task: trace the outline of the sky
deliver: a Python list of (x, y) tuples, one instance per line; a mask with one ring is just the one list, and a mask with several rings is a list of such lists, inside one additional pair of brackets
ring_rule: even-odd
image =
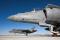
[(52, 4), (59, 5), (60, 7), (60, 0), (0, 0), (0, 35), (8, 34), (10, 30), (15, 29), (30, 29), (35, 26), (38, 31), (35, 33), (48, 33), (48, 31), (44, 30), (45, 29), (36, 24), (27, 23), (17, 22), (13, 22), (7, 19), (7, 17), (18, 13), (30, 12), (31, 11), (35, 8), (37, 10), (43, 9), (47, 4)]

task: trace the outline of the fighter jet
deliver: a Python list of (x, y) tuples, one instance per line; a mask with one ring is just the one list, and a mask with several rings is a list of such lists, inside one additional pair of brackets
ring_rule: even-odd
[(32, 29), (13, 29), (10, 31), (8, 32), (13, 33), (17, 34), (16, 33), (22, 34), (26, 34), (27, 37), (28, 35), (28, 34), (36, 32), (37, 30), (36, 31), (33, 27)]
[(60, 33), (60, 6), (55, 5), (51, 4), (46, 5), (48, 6), (44, 6), (46, 7), (41, 10), (36, 11), (34, 10), (29, 12), (19, 13), (18, 14), (9, 16), (8, 19), (13, 21), (22, 22), (35, 23), (41, 26), (42, 27), (46, 27), (45, 30), (47, 30), (54, 34), (54, 33), (58, 34), (56, 33)]

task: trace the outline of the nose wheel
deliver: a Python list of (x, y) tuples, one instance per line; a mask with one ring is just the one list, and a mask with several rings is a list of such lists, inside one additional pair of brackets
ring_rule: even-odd
[(52, 33), (54, 34), (51, 36), (56, 37), (58, 36), (57, 33)]
[(56, 33), (53, 33), (52, 37), (60, 37), (60, 35), (57, 34), (59, 33), (54, 32)]

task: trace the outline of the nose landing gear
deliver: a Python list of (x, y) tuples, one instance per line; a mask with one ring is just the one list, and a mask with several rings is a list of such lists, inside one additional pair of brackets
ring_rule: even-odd
[(60, 37), (60, 35), (57, 34), (59, 33), (53, 33), (52, 37)]

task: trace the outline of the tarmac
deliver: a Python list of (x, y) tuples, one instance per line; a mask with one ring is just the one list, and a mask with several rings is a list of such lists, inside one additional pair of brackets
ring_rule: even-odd
[(48, 36), (44, 35), (46, 36), (38, 35), (34, 35), (28, 36), (16, 35), (0, 35), (0, 40), (60, 40), (60, 37), (56, 37)]

